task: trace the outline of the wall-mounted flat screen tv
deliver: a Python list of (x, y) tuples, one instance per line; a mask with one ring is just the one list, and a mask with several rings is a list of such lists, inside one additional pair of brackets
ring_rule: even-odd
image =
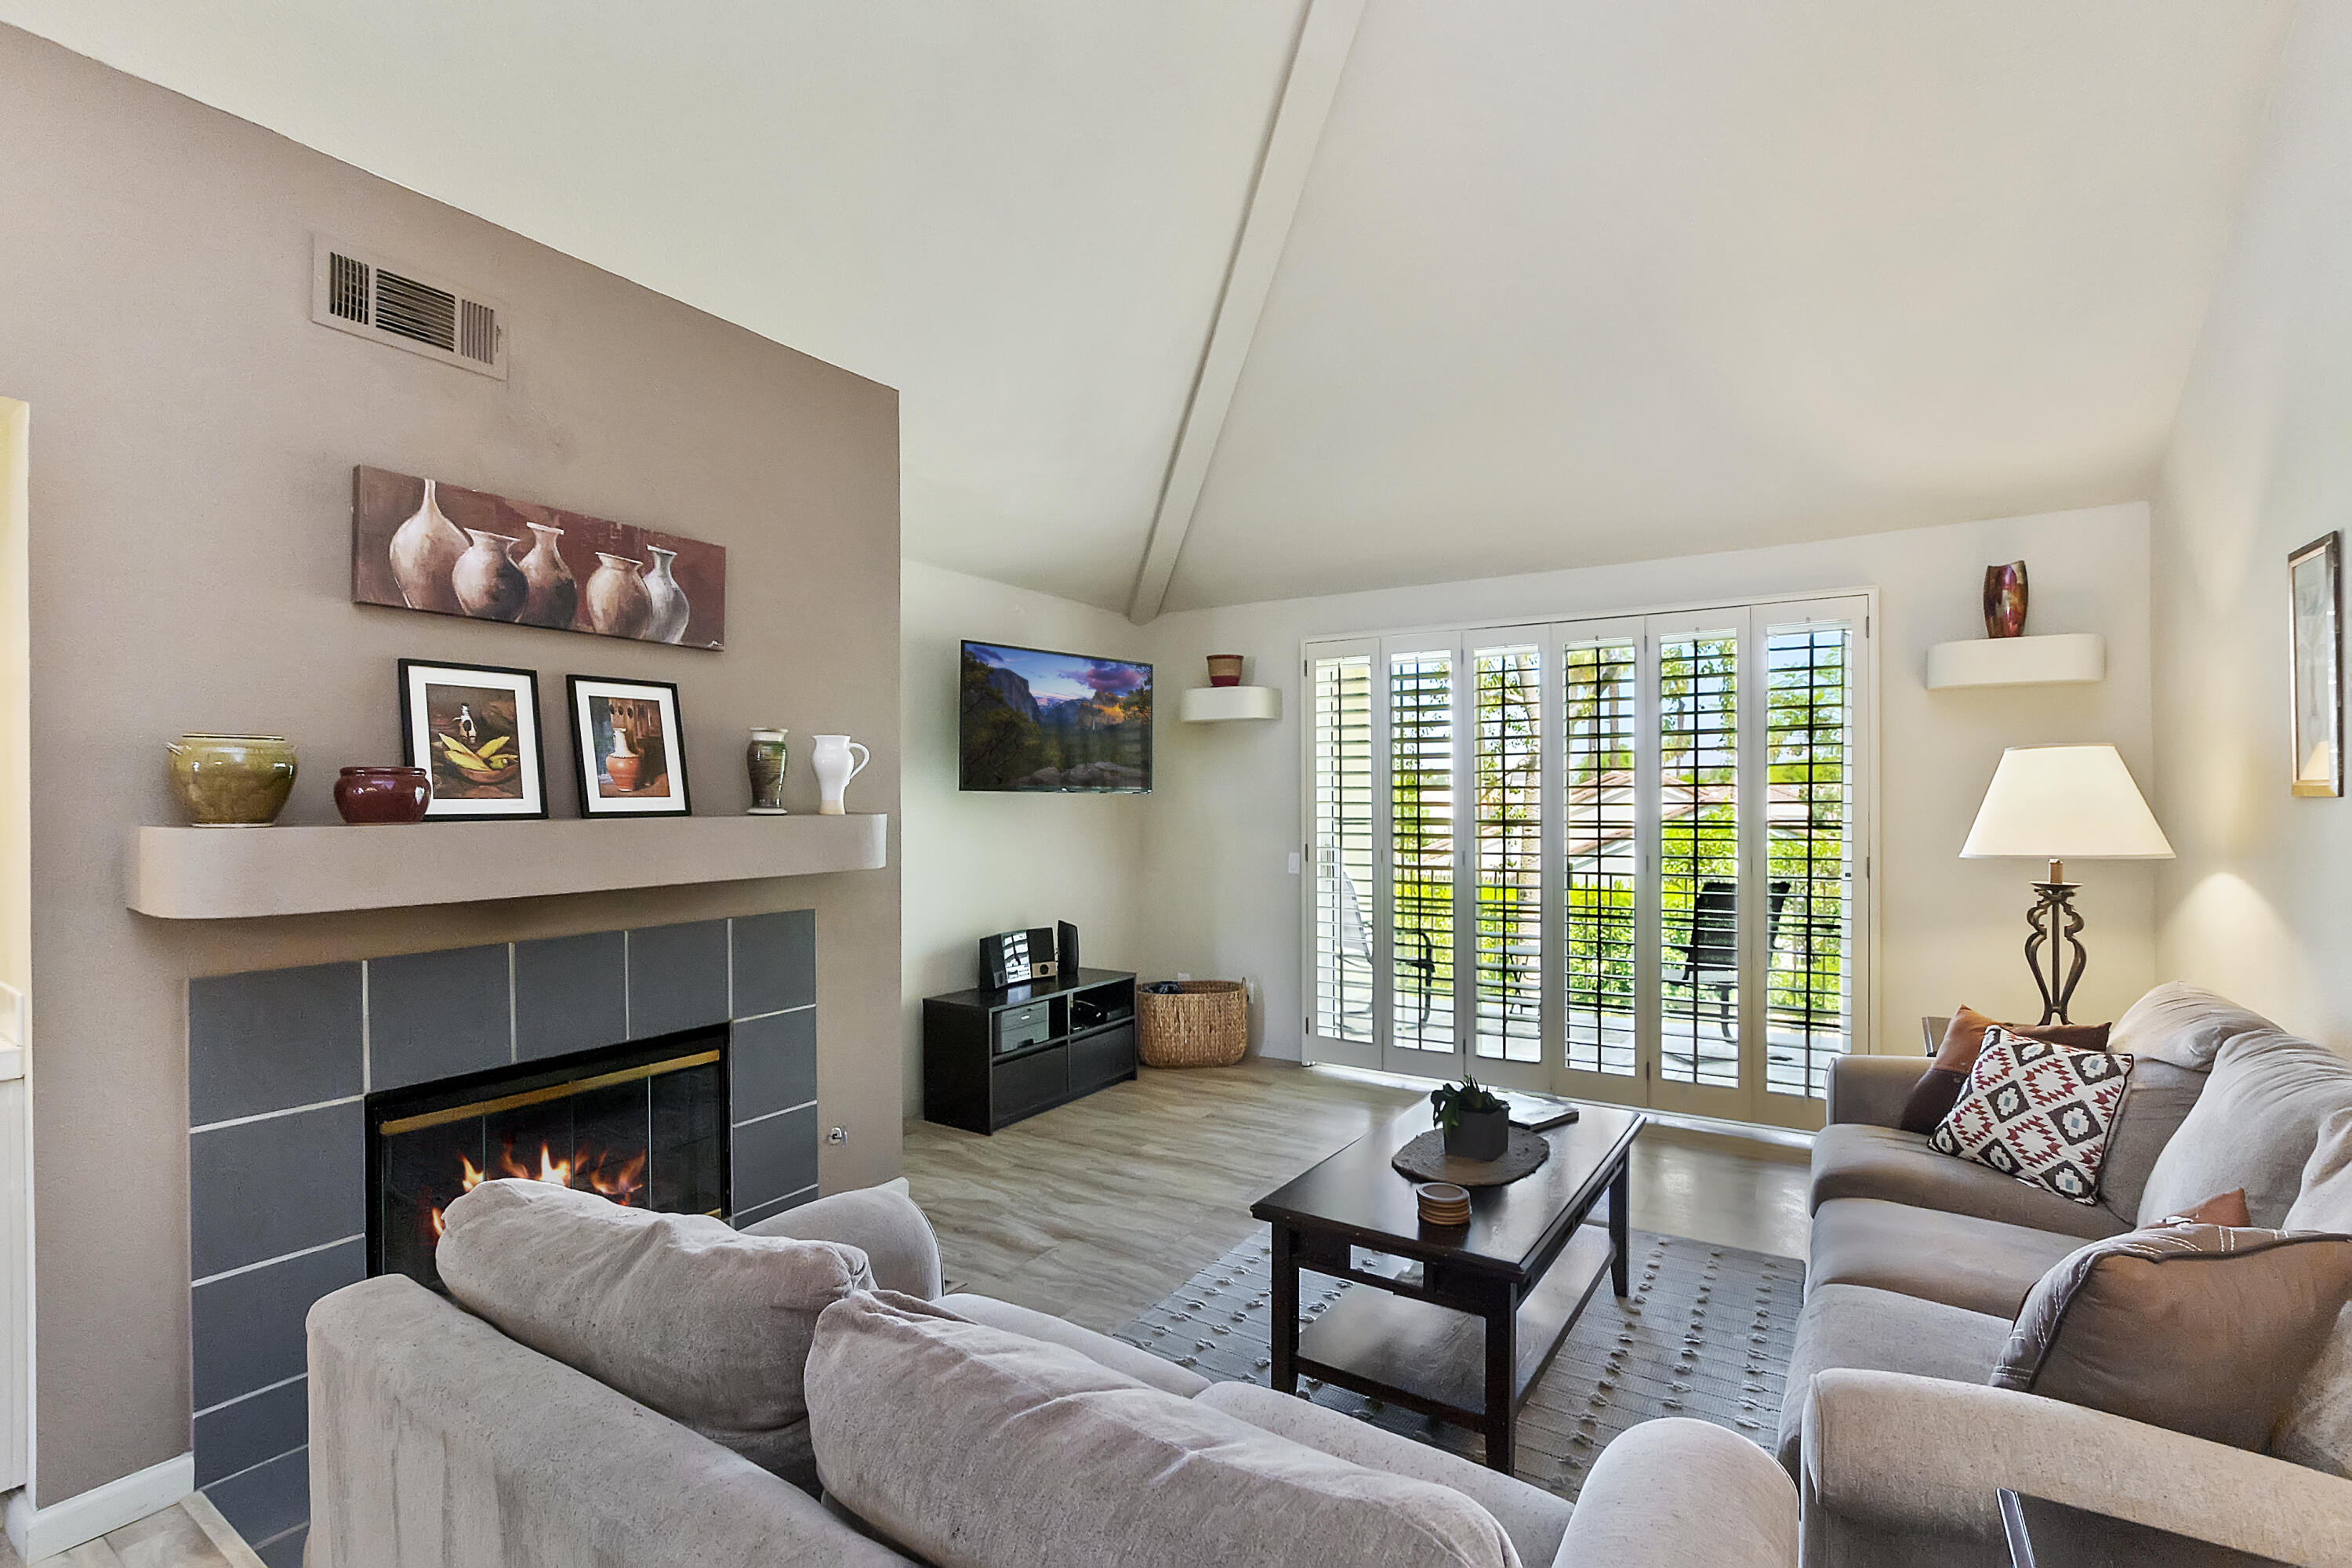
[(1036, 793), (1146, 793), (1152, 787), (1151, 665), (965, 640), (961, 645), (960, 709), (960, 783), (963, 791)]

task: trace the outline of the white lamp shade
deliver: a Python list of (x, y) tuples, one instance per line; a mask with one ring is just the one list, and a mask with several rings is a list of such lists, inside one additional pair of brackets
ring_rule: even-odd
[(2170, 858), (2174, 853), (2116, 750), (2109, 744), (2014, 747), (2004, 752), (1960, 855), (1964, 858), (2021, 858), (2055, 860)]

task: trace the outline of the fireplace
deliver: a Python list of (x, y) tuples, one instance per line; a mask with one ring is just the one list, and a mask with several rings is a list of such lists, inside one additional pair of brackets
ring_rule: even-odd
[(308, 1510), (305, 1313), (320, 1297), (378, 1272), (435, 1284), (431, 1215), (462, 1193), (472, 1173), (554, 1177), (649, 1208), (719, 1214), (734, 1226), (754, 1225), (817, 1196), (819, 1145), (815, 920), (809, 910), (782, 911), (193, 978), (188, 988), (191, 1385), (195, 1482), (250, 1541), (296, 1540)]
[(400, 1273), (439, 1289), (434, 1258), (446, 1205), (486, 1179), (529, 1178), (594, 1192), (625, 1206), (715, 1215), (727, 1214), (727, 1027), (719, 1026), (369, 1095), (364, 1107), (369, 1132), (367, 1233), (369, 1274)]

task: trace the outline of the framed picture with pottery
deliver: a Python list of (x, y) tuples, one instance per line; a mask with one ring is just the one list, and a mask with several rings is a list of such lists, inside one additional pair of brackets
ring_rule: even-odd
[(362, 466), (354, 468), (352, 529), (352, 596), (355, 603), (709, 649), (723, 647), (726, 603), (726, 549), (718, 545), (420, 477)]
[(2289, 563), (2292, 649), (2292, 793), (2297, 796), (2339, 796), (2343, 794), (2340, 611), (2340, 532), (2333, 531), (2291, 553)]
[(633, 817), (691, 815), (677, 688), (670, 683), (612, 679), (574, 675), (568, 678), (571, 719), (583, 817)]
[(433, 785), (425, 819), (546, 818), (542, 722), (534, 670), (403, 660), (397, 666), (403, 750), (408, 766), (428, 769)]

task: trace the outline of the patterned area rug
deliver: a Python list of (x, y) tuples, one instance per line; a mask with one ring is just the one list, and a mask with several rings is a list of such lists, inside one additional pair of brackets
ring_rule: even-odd
[[(1803, 1288), (1803, 1265), (1793, 1259), (1634, 1230), (1630, 1240), (1633, 1290), (1622, 1303), (1603, 1281), (1523, 1405), (1518, 1416), (1518, 1477), (1573, 1501), (1594, 1458), (1618, 1434), (1643, 1420), (1675, 1415), (1706, 1419), (1772, 1446)], [(1116, 1336), (1219, 1381), (1270, 1382), (1271, 1244), (1264, 1226)], [(1308, 1379), (1300, 1384), (1315, 1402), (1475, 1459), (1484, 1440), (1463, 1428)], [(1302, 1322), (1318, 1316), (1349, 1290), (1372, 1288), (1311, 1273), (1301, 1277)]]

